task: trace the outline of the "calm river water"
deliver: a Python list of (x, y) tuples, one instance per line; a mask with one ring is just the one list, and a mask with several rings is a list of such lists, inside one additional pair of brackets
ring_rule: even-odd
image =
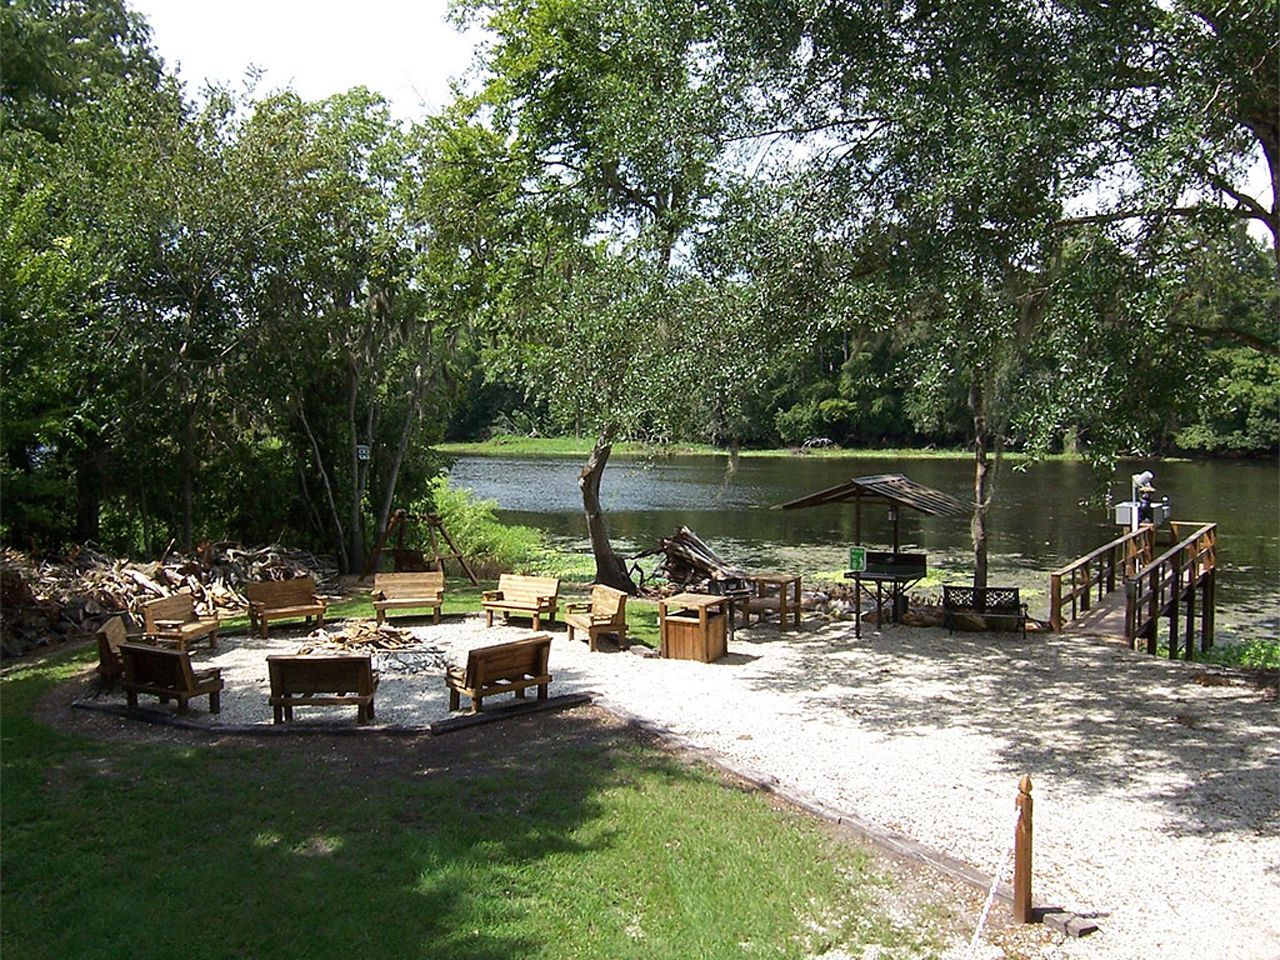
[[(863, 475), (897, 472), (968, 502), (972, 494), (972, 462), (962, 459), (887, 459), (731, 458), (727, 457), (672, 457), (652, 462), (613, 458), (606, 471), (601, 492), (614, 545), (626, 556), (648, 549), (683, 524), (697, 533), (728, 561), (756, 569), (786, 569), (808, 574), (842, 569), (854, 537), (854, 507), (840, 504), (788, 512), (769, 507)], [(1280, 636), (1280, 471), (1274, 463), (1121, 463), (1111, 486), (1117, 500), (1127, 499), (1130, 474), (1151, 468), (1158, 495), (1169, 495), (1175, 520), (1217, 522), (1219, 529), (1218, 631), (1220, 640)], [(1082, 463), (1055, 461), (1034, 465), (1023, 473), (1002, 466), (989, 519), (991, 581), (1033, 586), (1032, 614), (1045, 616), (1049, 573), (1119, 535), (1103, 508), (1079, 506), (1094, 491), (1092, 474)], [(461, 457), (452, 469), (453, 482), (497, 503), (502, 519), (544, 529), (561, 546), (589, 553), (577, 482), (581, 459)], [(967, 517), (933, 518), (904, 509), (901, 522), (902, 549), (928, 552), (931, 570), (957, 582), (972, 574), (972, 555)], [(891, 544), (892, 530), (883, 507), (863, 510), (863, 541), (886, 549)]]

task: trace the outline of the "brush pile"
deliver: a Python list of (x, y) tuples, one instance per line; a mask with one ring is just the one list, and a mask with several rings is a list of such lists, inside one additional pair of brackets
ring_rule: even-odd
[(716, 554), (708, 544), (686, 527), (682, 526), (669, 538), (663, 538), (654, 549), (638, 555), (640, 557), (658, 554), (664, 555), (655, 571), (672, 583), (684, 588), (706, 588), (709, 582), (739, 580), (749, 576), (745, 571), (728, 563)]
[(131, 625), (140, 625), (142, 603), (179, 592), (190, 592), (199, 615), (240, 614), (247, 606), (242, 590), (247, 582), (313, 576), (322, 592), (337, 585), (338, 570), (333, 561), (308, 552), (275, 545), (252, 549), (233, 542), (202, 544), (193, 555), (169, 554), (157, 562), (135, 562), (109, 555), (89, 544), (73, 547), (65, 555), (37, 560), (7, 547), (0, 555), (0, 657), (17, 656), (48, 644), (93, 633), (110, 615), (123, 614)]

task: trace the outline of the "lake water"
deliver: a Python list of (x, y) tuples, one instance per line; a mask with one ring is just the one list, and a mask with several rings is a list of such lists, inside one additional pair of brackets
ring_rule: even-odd
[[(675, 457), (649, 461), (613, 457), (603, 479), (601, 495), (616, 550), (628, 556), (651, 548), (682, 525), (690, 527), (730, 563), (757, 569), (779, 569), (809, 574), (842, 570), (854, 535), (854, 508), (850, 503), (783, 512), (770, 507), (859, 476), (896, 472), (970, 503), (973, 462), (959, 458), (887, 459), (735, 458), (725, 457)], [(1170, 497), (1174, 520), (1216, 522), (1219, 536), (1218, 639), (1280, 636), (1280, 468), (1269, 462), (1121, 463), (1111, 487), (1117, 500), (1128, 499), (1129, 475), (1147, 468), (1155, 472), (1157, 495)], [(1081, 506), (1095, 491), (1093, 476), (1084, 464), (1054, 460), (1019, 471), (1001, 466), (988, 519), (990, 583), (1006, 582), (1036, 588), (1031, 613), (1043, 617), (1047, 610), (1048, 574), (1120, 534), (1102, 506)], [(543, 529), (563, 548), (590, 553), (577, 481), (582, 459), (462, 456), (452, 468), (452, 482), (498, 504), (501, 519)], [(973, 574), (968, 516), (937, 519), (904, 509), (900, 524), (901, 549), (928, 552), (931, 571), (960, 582)], [(863, 542), (874, 547), (890, 547), (893, 532), (884, 508), (863, 507)]]

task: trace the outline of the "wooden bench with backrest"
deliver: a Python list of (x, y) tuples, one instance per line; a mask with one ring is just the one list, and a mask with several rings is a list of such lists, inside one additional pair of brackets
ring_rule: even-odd
[(191, 594), (179, 593), (145, 602), (142, 606), (145, 635), (152, 640), (175, 644), (179, 650), (187, 650), (187, 644), (202, 637), (208, 637), (211, 650), (216, 649), (218, 632), (221, 625), (217, 617), (198, 617)]
[(136, 708), (138, 694), (158, 696), (162, 704), (173, 698), (178, 702), (177, 713), (183, 715), (188, 714), (188, 702), (191, 698), (208, 694), (210, 701), (210, 713), (220, 713), (220, 693), (223, 687), (220, 670), (214, 668), (196, 671), (192, 668), (189, 652), (159, 646), (125, 642), (119, 646), (123, 668), (123, 684), (129, 708)]
[(602, 634), (617, 634), (620, 649), (626, 647), (627, 624), (625, 615), (626, 593), (603, 584), (593, 585), (590, 602), (571, 602), (566, 604), (564, 620), (568, 628), (568, 638), (573, 641), (576, 631), (586, 632), (590, 651), (595, 652), (597, 648), (597, 637)]
[(545, 614), (548, 622), (554, 622), (557, 607), (560, 582), (559, 578), (503, 574), (499, 578), (498, 590), (484, 591), (482, 598), (482, 607), (485, 613), (487, 626), (492, 626), (494, 613), (501, 613), (505, 619), (511, 612), (531, 616), (533, 629), (541, 628), (541, 618)]
[(1020, 600), (1020, 590), (1016, 587), (994, 587), (976, 588), (972, 586), (943, 585), (943, 604), (944, 621), (950, 633), (959, 624), (969, 623), (978, 628), (995, 628), (1004, 623), (1012, 630), (1021, 630), (1024, 640), (1026, 636), (1027, 605)]
[(377, 622), (382, 625), (389, 609), (431, 608), (434, 623), (440, 624), (440, 613), (445, 585), (443, 571), (422, 572), (376, 573), (372, 594)]
[(104, 684), (111, 685), (123, 675), (123, 662), (119, 647), (128, 640), (126, 624), (123, 617), (118, 615), (110, 618), (100, 627), (96, 633), (99, 660), (97, 668), (97, 673)]
[(267, 657), (270, 686), (269, 702), (273, 708), (275, 722), (292, 721), (294, 708), (302, 706), (331, 706), (356, 705), (358, 723), (369, 723), (374, 717), (374, 699), (379, 676), (372, 668), (371, 656), (367, 655), (323, 655), (272, 655)]
[(524, 698), (527, 687), (538, 686), (538, 700), (546, 700), (548, 686), (552, 678), (548, 671), (551, 635), (537, 634), (517, 641), (477, 648), (469, 650), (466, 667), (448, 667), (445, 678), (449, 691), (451, 712), (460, 709), (460, 694), (466, 694), (472, 701), (471, 714), (482, 711), (482, 700), (486, 697), (513, 691), (517, 698)]
[(259, 629), (263, 639), (268, 637), (268, 620), (303, 618), (308, 625), (312, 617), (316, 617), (316, 626), (323, 625), (327, 602), (317, 595), (314, 580), (309, 576), (286, 580), (250, 582), (246, 586), (246, 597), (249, 603), (250, 627)]

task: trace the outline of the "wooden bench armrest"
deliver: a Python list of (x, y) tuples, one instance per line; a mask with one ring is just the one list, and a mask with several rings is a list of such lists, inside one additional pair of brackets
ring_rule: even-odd
[(483, 591), (482, 598), (487, 601), (498, 600), (504, 599), (503, 591), (499, 590), (486, 590), (488, 591)]
[(381, 590), (372, 592), (372, 599), (375, 600), (385, 601), (387, 598), (386, 592)]
[(535, 601), (540, 605), (556, 602), (556, 595), (545, 595), (543, 596), (536, 596)]
[(172, 630), (180, 628), (188, 621), (173, 619), (162, 619), (154, 621), (155, 627), (162, 630)]
[(570, 602), (565, 605), (565, 609), (567, 613), (587, 612), (591, 612), (593, 605), (591, 602)]

